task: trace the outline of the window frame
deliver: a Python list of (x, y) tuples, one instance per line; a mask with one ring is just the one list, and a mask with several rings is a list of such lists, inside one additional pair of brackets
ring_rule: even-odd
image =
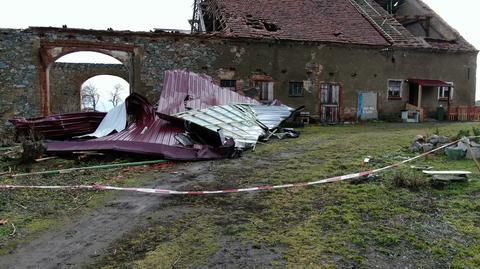
[[(288, 91), (289, 97), (304, 97), (305, 95), (305, 91), (304, 82), (302, 81), (289, 81), (289, 86)], [(292, 88), (293, 85), (300, 86), (300, 88)], [(299, 91), (299, 93), (297, 92), (293, 92), (295, 91)]]
[[(402, 100), (403, 96), (403, 90), (404, 80), (402, 79), (388, 79), (387, 82), (387, 99), (390, 100)], [(391, 89), (390, 83), (392, 82), (400, 82), (399, 92), (399, 96), (394, 96), (390, 95)]]
[(275, 96), (274, 89), (274, 81), (270, 80), (252, 80), (252, 83), (253, 87), (259, 90), (259, 92), (257, 96), (259, 101), (262, 102), (270, 102), (274, 100), (274, 94)]
[[(225, 88), (232, 89), (230, 90), (236, 91), (237, 84), (237, 80), (231, 79), (221, 79), (220, 82), (220, 87)], [(222, 84), (226, 82), (231, 82), (229, 83), (233, 82), (233, 86), (223, 86)]]
[[(438, 89), (438, 100), (441, 101), (446, 101), (451, 100), (453, 96), (454, 86), (453, 82), (449, 82), (447, 83), (451, 86), (439, 86)], [(445, 91), (444, 91), (446, 87), (448, 90), (448, 96), (445, 97), (444, 95)]]

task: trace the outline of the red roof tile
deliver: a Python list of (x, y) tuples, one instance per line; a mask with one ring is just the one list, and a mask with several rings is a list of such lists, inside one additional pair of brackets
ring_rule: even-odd
[[(371, 23), (367, 20), (346, 0), (227, 0), (208, 0), (210, 8), (216, 5), (219, 9), (226, 27), (223, 32), (228, 35), (243, 37), (269, 38), (293, 40), (318, 41), (378, 45), (389, 45), (388, 41), (379, 33)], [(268, 28), (279, 28), (274, 31), (269, 31)]]

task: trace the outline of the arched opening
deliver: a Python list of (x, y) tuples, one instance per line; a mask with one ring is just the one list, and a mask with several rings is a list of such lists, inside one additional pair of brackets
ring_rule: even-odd
[(117, 104), (122, 102), (130, 92), (131, 78), (129, 69), (125, 62), (128, 62), (127, 52), (121, 57), (115, 58), (103, 52), (91, 51), (79, 51), (69, 52), (68, 51), (58, 55), (56, 60), (49, 66), (47, 70), (49, 106), (50, 112), (54, 114), (61, 113), (67, 113), (83, 111), (107, 111), (113, 107), (113, 104)]
[(95, 111), (106, 112), (120, 104), (123, 103), (130, 93), (129, 88), (129, 83), (121, 77), (109, 75), (98, 75), (88, 79), (82, 83), (80, 90), (81, 110), (84, 111)]
[(55, 62), (58, 63), (82, 63), (103, 64), (123, 64), (121, 61), (109, 55), (103, 53), (92, 51), (78, 51), (76, 52), (68, 53), (58, 58)]

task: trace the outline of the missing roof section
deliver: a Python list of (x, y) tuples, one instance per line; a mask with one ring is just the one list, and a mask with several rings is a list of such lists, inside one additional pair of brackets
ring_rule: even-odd
[(197, 16), (194, 13), (194, 18), (196, 17), (201, 17), (201, 21), (203, 24), (204, 29), (201, 29), (207, 32), (218, 32), (225, 31), (227, 27), (226, 28), (226, 23), (225, 18), (218, 5), (215, 1), (207, 0), (199, 0), (195, 1), (200, 3), (198, 7), (194, 12), (198, 12)]
[(245, 16), (246, 22), (247, 25), (252, 28), (260, 30), (265, 30), (269, 32), (276, 32), (281, 29), (280, 28), (277, 24), (270, 22), (267, 21), (263, 19), (259, 19), (249, 14)]

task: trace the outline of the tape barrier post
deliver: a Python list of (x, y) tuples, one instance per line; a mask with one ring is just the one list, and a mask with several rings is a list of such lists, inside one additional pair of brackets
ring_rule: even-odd
[(180, 191), (165, 189), (153, 188), (119, 187), (103, 185), (85, 185), (63, 186), (39, 186), (17, 185), (0, 185), (0, 190), (5, 189), (41, 189), (64, 190), (82, 189), (89, 190), (119, 191), (169, 195), (207, 195), (233, 193), (260, 191), (281, 189), (301, 187), (324, 184), (348, 180), (362, 177), (392, 169), (426, 156), (445, 148), (458, 143), (461, 140), (457, 140), (427, 152), (400, 162), (381, 168), (373, 170), (328, 178), (320, 180), (308, 182), (297, 183), (278, 185), (267, 185), (254, 187), (234, 189), (220, 190), (192, 191)]

